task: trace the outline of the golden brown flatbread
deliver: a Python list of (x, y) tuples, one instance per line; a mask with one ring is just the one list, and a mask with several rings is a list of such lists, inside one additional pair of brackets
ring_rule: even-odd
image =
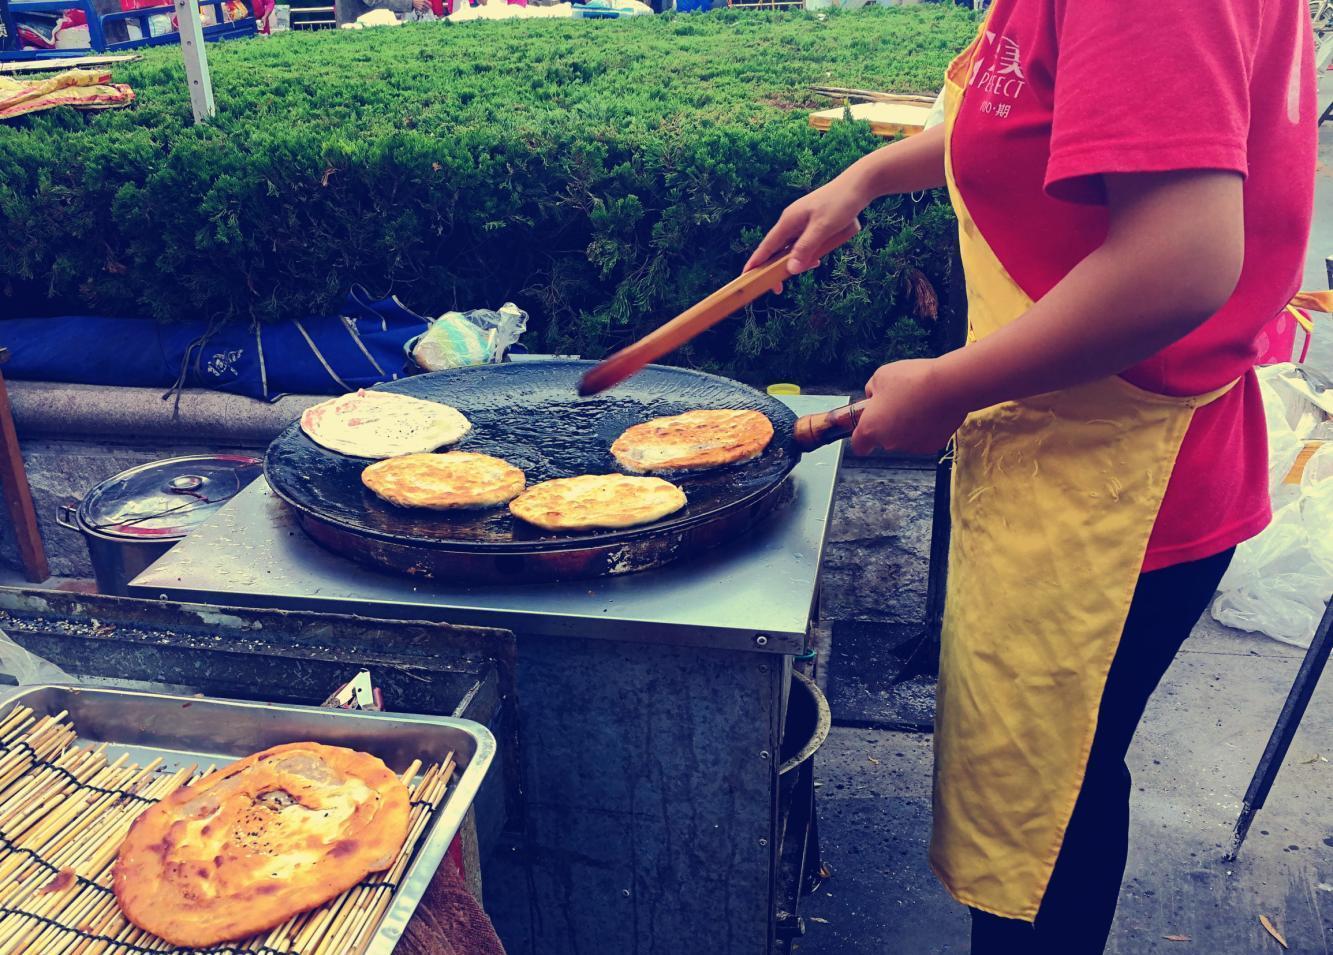
[(773, 425), (763, 413), (750, 410), (717, 409), (693, 411), (674, 416), (655, 419), (630, 427), (612, 444), (611, 451), (619, 463), (630, 472), (649, 473), (711, 468), (750, 460), (760, 455), (771, 441), (774, 433)]
[(548, 530), (581, 530), (599, 528), (621, 528), (650, 523), (677, 511), (686, 505), (686, 496), (680, 488), (661, 478), (611, 474), (607, 475), (589, 475), (551, 480), (535, 485), (509, 503), (510, 512), (522, 520)]
[(437, 454), (414, 454), (393, 458), (370, 465), (362, 473), (362, 483), (381, 498), (401, 507), (416, 507), (440, 510), (487, 507), (507, 503), (524, 490), (526, 479), (523, 471), (501, 459), (484, 454), (460, 451)]
[(177, 946), (200, 947), (239, 940), (270, 929), (345, 892), (369, 874), (389, 868), (407, 837), (410, 795), (402, 781), (377, 758), (353, 750), (307, 742), (282, 745), (248, 757), (176, 792), (139, 815), (122, 844), (115, 869), (114, 892), (127, 919)]

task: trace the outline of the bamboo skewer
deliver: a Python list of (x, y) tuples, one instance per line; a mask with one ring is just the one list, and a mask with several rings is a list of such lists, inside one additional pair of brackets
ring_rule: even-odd
[[(174, 953), (183, 950), (127, 922), (111, 889), (118, 849), (143, 807), (202, 777), (193, 765), (165, 774), (161, 758), (141, 767), (130, 762), (128, 753), (110, 759), (107, 744), (81, 745), (67, 713), (38, 717), (30, 708), (17, 706), (0, 717), (0, 910), (0, 955), (137, 955), (144, 952)], [(294, 955), (347, 955), (368, 949), (435, 814), (449, 792), (456, 766), (452, 752), (441, 764), (425, 766), (418, 759), (401, 775), (411, 799), (407, 839), (390, 866), (322, 907), (297, 915), (263, 935), (218, 948), (232, 952), (279, 952)]]

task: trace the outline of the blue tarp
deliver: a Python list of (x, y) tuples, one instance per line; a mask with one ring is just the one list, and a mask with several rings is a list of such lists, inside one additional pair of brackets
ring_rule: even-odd
[(399, 377), (404, 369), (404, 343), (427, 328), (428, 320), (410, 311), (394, 298), (374, 300), (364, 289), (353, 287), (340, 314), (251, 327), (231, 326), (212, 331), (205, 320), (164, 325), (151, 320), (84, 316), (0, 320), (0, 343), (9, 346), (12, 356), (3, 373), (10, 378), (101, 385), (206, 388), (272, 401), (284, 394), (339, 394)]

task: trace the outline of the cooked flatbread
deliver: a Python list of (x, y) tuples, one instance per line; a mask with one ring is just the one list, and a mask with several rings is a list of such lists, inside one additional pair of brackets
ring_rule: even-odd
[(441, 510), (495, 506), (510, 501), (525, 489), (526, 479), (523, 471), (501, 459), (478, 453), (457, 451), (439, 454), (411, 454), (377, 462), (362, 471), (362, 483), (382, 499), (401, 507), (415, 507)]
[(125, 916), (136, 925), (178, 946), (199, 947), (239, 940), (270, 929), (345, 892), (370, 874), (390, 867), (407, 837), (410, 798), (405, 784), (377, 758), (353, 750), (307, 742), (282, 745), (248, 757), (183, 788), (140, 814), (118, 852), (113, 888)]
[(774, 429), (768, 418), (759, 411), (721, 409), (693, 411), (674, 416), (655, 419), (630, 427), (612, 445), (611, 452), (624, 469), (640, 473), (649, 473), (712, 468), (750, 460), (760, 455), (772, 440)]
[(414, 453), (424, 453), (457, 443), (471, 430), (471, 424), (457, 409), (445, 404), (379, 390), (361, 391), (334, 398), (311, 407), (302, 414), (301, 425), (303, 432), (321, 446), (349, 456), (379, 459)]
[(612, 474), (608, 475), (589, 475), (551, 480), (535, 485), (509, 503), (510, 512), (522, 520), (548, 530), (579, 530), (599, 528), (621, 528), (650, 523), (677, 511), (686, 504), (686, 496), (680, 488), (661, 478)]

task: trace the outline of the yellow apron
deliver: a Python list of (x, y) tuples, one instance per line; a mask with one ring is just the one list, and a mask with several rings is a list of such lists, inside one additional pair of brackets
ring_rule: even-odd
[[(1186, 399), (1152, 394), (1114, 376), (1068, 390), (995, 406), (970, 415), (956, 436), (952, 504), (952, 536), (937, 702), (934, 819), (930, 858), (934, 870), (957, 901), (1000, 916), (1035, 921), (1084, 777), (1106, 676), (1116, 650), (1160, 504), (1193, 411), (1228, 390)], [(969, 342), (984, 336), (1022, 316), (1033, 303), (1011, 279), (971, 218), (955, 183), (949, 142), (978, 41), (951, 64), (946, 81), (946, 172), (959, 230), (968, 294)]]

